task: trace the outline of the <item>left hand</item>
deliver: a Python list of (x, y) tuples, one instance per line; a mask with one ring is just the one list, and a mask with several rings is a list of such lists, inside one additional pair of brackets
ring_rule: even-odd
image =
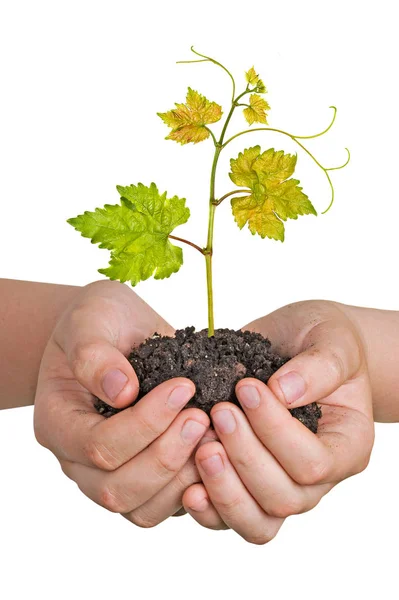
[[(206, 442), (211, 432), (206, 433), (194, 456), (203, 482), (192, 485), (183, 493), (182, 506), (200, 524), (211, 529), (232, 528), (248, 542), (262, 545), (274, 538), (286, 517), (310, 510), (340, 481), (363, 470), (368, 464), (374, 438), (371, 390), (361, 336), (340, 306), (332, 302), (310, 301), (289, 305), (243, 328), (257, 331), (270, 338), (276, 351), (294, 357), (274, 374), (266, 385), (256, 379), (246, 378), (237, 383), (236, 393), (243, 410), (229, 402), (218, 403), (211, 411), (215, 441)], [(316, 436), (289, 413), (288, 409), (308, 404), (314, 401), (321, 405), (323, 413)], [(285, 374), (292, 393), (295, 380), (291, 373), (300, 374), (303, 383), (292, 402), (288, 402), (280, 386), (281, 379)]]

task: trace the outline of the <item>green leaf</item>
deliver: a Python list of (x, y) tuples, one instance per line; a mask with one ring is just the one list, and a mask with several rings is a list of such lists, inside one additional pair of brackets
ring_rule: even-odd
[(222, 115), (222, 108), (216, 103), (210, 101), (193, 89), (189, 88), (186, 99), (186, 104), (175, 104), (177, 108), (164, 113), (156, 113), (172, 130), (166, 139), (171, 139), (182, 144), (193, 143), (197, 143), (206, 139), (210, 136), (210, 132), (206, 127), (206, 125), (214, 123), (220, 120)]
[(236, 185), (250, 187), (252, 194), (231, 199), (231, 202), (234, 217), (241, 230), (247, 222), (252, 234), (258, 233), (262, 238), (268, 237), (277, 240), (284, 241), (284, 222), (287, 218), (296, 219), (299, 215), (312, 214), (317, 215), (316, 211), (308, 198), (303, 192), (298, 180), (288, 178), (293, 174), (296, 164), (297, 157), (271, 148), (262, 153), (259, 145), (241, 151), (237, 158), (230, 161), (231, 167), (230, 177)]
[(190, 211), (185, 205), (185, 200), (174, 196), (168, 200), (166, 192), (160, 195), (154, 182), (148, 187), (140, 183), (126, 187), (117, 186), (121, 199), (121, 205), (107, 205), (92, 212), (87, 211), (83, 214), (67, 221), (85, 237), (91, 238), (92, 243), (99, 243), (100, 247), (111, 250), (110, 267), (98, 270), (110, 278), (123, 282), (130, 281), (133, 286), (153, 275), (157, 279), (165, 278), (178, 271), (183, 262), (182, 248), (172, 245), (168, 237), (175, 227), (184, 223), (189, 219)]

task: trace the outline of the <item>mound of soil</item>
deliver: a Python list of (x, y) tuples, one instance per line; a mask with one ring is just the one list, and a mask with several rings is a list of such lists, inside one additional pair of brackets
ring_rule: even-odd
[[(238, 381), (245, 377), (254, 377), (266, 383), (273, 373), (289, 360), (271, 351), (271, 342), (259, 333), (221, 329), (216, 330), (214, 336), (209, 338), (206, 330), (195, 332), (194, 326), (176, 331), (175, 337), (163, 336), (156, 334), (132, 350), (128, 358), (136, 373), (140, 384), (140, 391), (136, 402), (162, 382), (175, 377), (185, 377), (193, 381), (196, 386), (196, 394), (184, 408), (197, 407), (203, 410), (209, 415), (213, 405), (222, 401), (229, 401), (242, 408), (235, 394), (235, 387)], [(321, 411), (317, 404), (312, 404), (290, 410), (291, 414), (303, 423), (307, 428), (316, 433)], [(120, 411), (96, 398), (95, 408), (106, 418)]]

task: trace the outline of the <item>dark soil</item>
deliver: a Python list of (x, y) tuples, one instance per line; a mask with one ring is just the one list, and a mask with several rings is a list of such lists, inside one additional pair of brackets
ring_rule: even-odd
[[(226, 329), (217, 329), (213, 337), (209, 338), (205, 329), (196, 333), (193, 326), (175, 332), (175, 337), (161, 336), (156, 334), (132, 350), (128, 358), (136, 373), (140, 384), (140, 390), (137, 401), (159, 384), (174, 377), (187, 377), (196, 384), (196, 394), (184, 408), (196, 407), (201, 408), (209, 415), (213, 405), (222, 401), (229, 401), (241, 407), (235, 393), (235, 387), (238, 381), (245, 377), (254, 377), (266, 383), (273, 373), (289, 360), (271, 352), (271, 342), (258, 333), (237, 331)], [(321, 411), (317, 404), (312, 404), (290, 410), (291, 414), (303, 423), (307, 428), (316, 433)], [(107, 418), (120, 411), (109, 406), (101, 400), (96, 399), (95, 408)]]

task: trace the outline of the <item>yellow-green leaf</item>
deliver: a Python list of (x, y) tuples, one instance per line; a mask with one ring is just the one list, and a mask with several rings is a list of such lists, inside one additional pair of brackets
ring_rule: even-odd
[(265, 86), (263, 82), (258, 75), (255, 70), (252, 66), (245, 74), (246, 79), (249, 85), (254, 86), (255, 86), (254, 92), (255, 91), (259, 93), (266, 93), (267, 91)]
[(295, 155), (285, 154), (283, 150), (275, 151), (272, 147), (261, 154), (253, 165), (253, 169), (257, 174), (260, 181), (266, 178), (266, 180), (273, 180), (282, 181), (289, 178), (294, 172), (297, 160), (297, 156)]
[(176, 141), (182, 144), (193, 143), (197, 143), (206, 139), (210, 136), (210, 132), (205, 126), (219, 121), (222, 115), (222, 108), (216, 103), (210, 101), (193, 89), (188, 88), (185, 105), (176, 103), (176, 108), (164, 113), (156, 113), (172, 130), (166, 138)]
[(277, 151), (271, 148), (261, 154), (260, 145), (241, 151), (237, 158), (230, 161), (231, 166), (230, 179), (239, 186), (251, 188), (251, 194), (246, 196), (233, 198), (231, 202), (234, 217), (241, 230), (247, 222), (252, 234), (258, 233), (262, 238), (267, 237), (277, 240), (284, 241), (284, 222), (287, 218), (296, 219), (299, 215), (312, 214), (317, 214), (312, 204), (299, 185), (299, 181), (295, 179), (287, 179), (293, 174), (296, 163), (296, 156)]
[(249, 196), (234, 198), (232, 201), (233, 214), (240, 229), (247, 223), (252, 234), (258, 233), (263, 238), (268, 237), (277, 240), (284, 241), (284, 225), (281, 220), (277, 218), (266, 202), (259, 202), (253, 194)]
[(172, 245), (168, 237), (174, 228), (188, 220), (191, 211), (185, 206), (185, 200), (174, 196), (168, 200), (166, 192), (161, 195), (154, 182), (148, 187), (140, 183), (137, 185), (117, 186), (121, 199), (121, 205), (107, 205), (92, 212), (87, 211), (83, 214), (67, 221), (85, 237), (91, 238), (92, 243), (99, 243), (100, 247), (111, 250), (111, 259), (108, 268), (98, 270), (111, 279), (116, 279), (122, 282), (130, 281), (133, 286), (153, 275), (157, 279), (168, 277), (179, 269), (183, 261), (182, 248)]
[(239, 186), (252, 187), (252, 185), (258, 182), (258, 176), (256, 172), (253, 168), (253, 165), (260, 155), (261, 147), (259, 145), (246, 149), (238, 154), (238, 158), (230, 160), (231, 172), (229, 175), (232, 181)]
[(247, 82), (251, 85), (256, 85), (259, 79), (259, 77), (254, 68), (254, 66), (250, 68), (245, 74)]
[(243, 112), (245, 118), (250, 125), (256, 122), (267, 124), (267, 116), (266, 111), (271, 109), (267, 101), (257, 94), (252, 94), (249, 100), (250, 106), (244, 109)]

